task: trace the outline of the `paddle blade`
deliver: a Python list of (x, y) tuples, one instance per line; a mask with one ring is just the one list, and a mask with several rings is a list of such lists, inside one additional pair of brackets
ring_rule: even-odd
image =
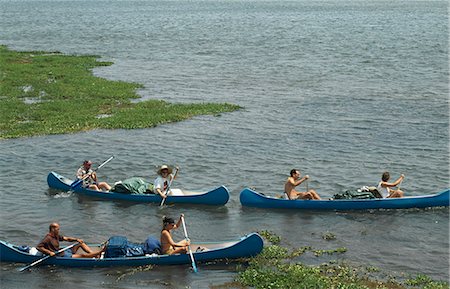
[[(192, 266), (194, 273), (198, 273), (198, 269), (194, 261), (192, 262)], [(193, 257), (192, 258), (193, 260)]]

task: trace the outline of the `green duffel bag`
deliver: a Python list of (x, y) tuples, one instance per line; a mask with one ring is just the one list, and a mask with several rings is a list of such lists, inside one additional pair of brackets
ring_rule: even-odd
[(147, 182), (141, 178), (139, 177), (132, 177), (119, 182), (115, 183), (111, 191), (118, 193), (129, 194), (151, 194), (153, 193), (153, 189), (154, 187), (152, 183)]

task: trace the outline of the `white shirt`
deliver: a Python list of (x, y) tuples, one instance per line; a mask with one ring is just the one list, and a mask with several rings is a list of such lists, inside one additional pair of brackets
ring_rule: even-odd
[(387, 198), (390, 194), (389, 192), (389, 188), (388, 187), (384, 187), (380, 184), (382, 184), (382, 182), (380, 182), (377, 187), (378, 192), (380, 193), (383, 198)]
[(161, 176), (159, 176), (155, 179), (154, 184), (154, 190), (155, 192), (158, 188), (160, 189), (162, 193), (166, 193), (165, 192), (168, 186), (169, 180), (171, 178), (164, 178)]

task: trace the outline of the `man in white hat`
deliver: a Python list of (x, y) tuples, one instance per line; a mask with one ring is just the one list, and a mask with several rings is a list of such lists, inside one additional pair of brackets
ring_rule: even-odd
[(158, 175), (154, 182), (154, 191), (159, 194), (162, 198), (166, 198), (168, 194), (168, 191), (166, 195), (166, 191), (168, 187), (170, 182), (176, 178), (179, 169), (177, 166), (175, 174), (172, 175), (172, 168), (171, 168), (166, 165), (162, 165), (157, 171)]

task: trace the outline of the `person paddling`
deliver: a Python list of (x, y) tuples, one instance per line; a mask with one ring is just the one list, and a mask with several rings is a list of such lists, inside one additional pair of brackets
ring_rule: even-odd
[[(402, 173), (401, 175), (395, 182), (391, 183), (388, 182), (390, 178), (390, 176), (389, 172), (383, 172), (381, 180), (378, 184), (377, 189), (383, 198), (399, 198), (403, 197), (404, 193), (404, 192), (400, 190), (397, 186), (402, 182), (405, 176)], [(397, 190), (392, 188), (397, 187)]]
[[(36, 249), (42, 253), (47, 255), (54, 256), (56, 252), (60, 250), (59, 241), (76, 242), (80, 243), (70, 249), (60, 253), (59, 257), (86, 258), (100, 257), (102, 252), (104, 251), (105, 247), (101, 250), (97, 252), (95, 252), (81, 239), (70, 237), (60, 235), (60, 225), (57, 223), (53, 223), (49, 225), (49, 232), (42, 240), (37, 246)], [(76, 253), (80, 247), (85, 253)]]
[(168, 217), (164, 216), (163, 219), (163, 227), (161, 233), (160, 241), (162, 254), (167, 254), (169, 255), (182, 253), (183, 254), (187, 253), (190, 242), (186, 240), (183, 240), (178, 242), (174, 242), (171, 234), (171, 230), (176, 229), (181, 225), (184, 214), (181, 214), (180, 218), (176, 224), (173, 218)]
[(154, 183), (154, 192), (158, 194), (163, 198), (166, 198), (169, 192), (166, 192), (170, 182), (175, 179), (178, 173), (179, 169), (177, 166), (176, 171), (173, 175), (172, 172), (172, 168), (171, 168), (166, 165), (162, 165), (158, 170), (157, 172), (158, 176), (155, 180)]
[(288, 177), (287, 182), (286, 180), (284, 192), (288, 197), (290, 200), (303, 199), (315, 200), (319, 200), (321, 199), (319, 195), (313, 190), (308, 190), (303, 192), (299, 192), (295, 190), (295, 186), (296, 187), (305, 181), (309, 179), (309, 176), (307, 175), (300, 179), (301, 174), (299, 170), (293, 169), (290, 172), (290, 177)]
[(93, 163), (89, 160), (85, 160), (82, 165), (77, 171), (76, 175), (79, 180), (83, 180), (83, 187), (98, 191), (103, 190), (110, 191), (111, 187), (108, 183), (104, 182), (98, 182), (96, 172), (91, 169), (91, 167)]

